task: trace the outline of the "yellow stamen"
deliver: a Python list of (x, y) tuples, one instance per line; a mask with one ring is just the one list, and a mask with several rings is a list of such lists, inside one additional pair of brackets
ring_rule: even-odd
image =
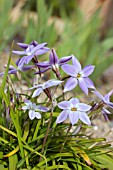
[(77, 78), (80, 78), (81, 76), (80, 72), (79, 74), (78, 72)]
[(75, 108), (71, 108), (71, 111), (77, 111), (77, 109)]

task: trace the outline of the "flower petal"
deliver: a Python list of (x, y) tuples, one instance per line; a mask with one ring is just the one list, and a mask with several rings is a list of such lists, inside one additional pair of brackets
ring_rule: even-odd
[(59, 58), (59, 64), (60, 66), (67, 63), (68, 61), (72, 59), (72, 56), (68, 56), (64, 57), (63, 56), (60, 60)]
[(31, 110), (29, 110), (29, 117), (32, 121), (35, 117), (35, 111)]
[(63, 93), (64, 92), (69, 91), (76, 87), (78, 82), (76, 78), (75, 78), (72, 77), (68, 79), (64, 87)]
[(37, 96), (41, 94), (40, 93), (44, 90), (41, 88), (39, 88), (35, 90), (32, 96), (32, 98)]
[(30, 70), (35, 66), (32, 65), (28, 65), (30, 66), (25, 66), (21, 68), (22, 71), (26, 71)]
[(50, 69), (52, 68), (50, 67), (45, 68), (47, 69), (41, 69), (41, 70), (34, 73), (35, 74), (37, 74), (44, 73)]
[(38, 105), (40, 106), (35, 107), (37, 108), (35, 109), (43, 112), (47, 112), (49, 109), (50, 111), (50, 109), (44, 106)]
[(91, 106), (83, 103), (78, 103), (76, 104), (77, 110), (82, 111), (89, 111), (91, 108)]
[(79, 119), (79, 115), (78, 111), (70, 111), (69, 114), (69, 118), (71, 122), (72, 125), (76, 124)]
[(69, 101), (63, 101), (59, 103), (58, 102), (58, 107), (62, 109), (71, 109), (71, 102)]
[(88, 125), (91, 125), (91, 122), (89, 118), (86, 113), (82, 112), (79, 112), (79, 117), (82, 122)]
[(107, 110), (108, 109), (103, 108), (102, 109), (102, 114), (110, 114), (112, 113)]
[[(35, 47), (40, 44), (36, 41), (34, 40), (29, 44), (32, 45)], [(46, 42), (46, 44), (47, 44), (47, 43)]]
[(13, 70), (8, 71), (8, 74), (16, 74), (17, 73), (17, 69), (13, 69)]
[(72, 104), (74, 108), (76, 104), (79, 103), (79, 99), (75, 98), (72, 98), (69, 100)]
[(27, 44), (21, 43), (17, 43), (18, 45), (19, 46), (24, 49), (27, 49), (29, 45)]
[[(42, 43), (35, 46), (35, 51), (41, 49), (47, 45), (47, 43)], [(32, 45), (32, 44), (31, 43), (31, 45)]]
[(23, 57), (19, 60), (18, 67), (18, 68), (22, 68), (25, 63), (26, 63), (26, 58), (29, 56), (25, 56)]
[(56, 123), (56, 124), (60, 123), (64, 121), (68, 118), (68, 112), (70, 111), (64, 110), (63, 110), (57, 118)]
[(75, 67), (72, 65), (66, 64), (61, 66), (64, 72), (65, 72), (69, 75), (73, 77), (76, 77), (77, 75), (77, 71)]
[(112, 89), (109, 93), (104, 96), (105, 99), (108, 103), (110, 101), (110, 97), (113, 93), (113, 91)]
[(39, 112), (35, 112), (35, 116), (37, 119), (41, 119), (41, 114)]
[(22, 106), (22, 110), (27, 110), (29, 108), (26, 106)]
[(105, 103), (112, 108), (113, 108), (113, 103), (111, 102), (107, 102), (109, 103)]
[(38, 66), (42, 68), (46, 68), (46, 67), (50, 66), (49, 62), (47, 61), (44, 62), (36, 63), (36, 66)]
[(88, 96), (88, 89), (86, 84), (84, 80), (84, 78), (79, 78), (78, 81), (79, 81), (79, 85), (83, 92), (87, 94)]
[(58, 64), (58, 62), (59, 60), (57, 55), (54, 49), (52, 49), (49, 57), (49, 63), (52, 65)]
[(81, 65), (77, 58), (76, 57), (72, 55), (72, 59), (73, 65), (77, 68), (78, 72), (81, 71)]
[(47, 81), (44, 86), (44, 89), (54, 86), (56, 86), (62, 83), (64, 81), (56, 80), (52, 79), (52, 80)]
[(92, 91), (95, 95), (99, 97), (104, 103), (105, 101), (105, 100), (103, 96), (95, 89), (96, 90)]
[(34, 56), (34, 54), (28, 56), (26, 56), (25, 60), (25, 64), (27, 64), (31, 61)]
[(95, 87), (93, 82), (90, 78), (86, 77), (88, 78), (84, 78), (86, 84), (88, 88), (96, 89), (95, 88)]
[(37, 50), (34, 55), (36, 56), (47, 53), (50, 49), (46, 47), (43, 48), (38, 50)]
[(32, 103), (30, 100), (24, 99), (24, 103), (27, 105), (33, 104)]
[(4, 76), (4, 72), (1, 72), (0, 75), (0, 77)]
[(20, 55), (26, 55), (26, 51), (14, 51), (13, 49), (12, 53)]
[(82, 76), (84, 77), (88, 77), (91, 73), (92, 75), (92, 73), (94, 70), (95, 66), (89, 65), (87, 66), (86, 66), (82, 69), (81, 73), (82, 71)]

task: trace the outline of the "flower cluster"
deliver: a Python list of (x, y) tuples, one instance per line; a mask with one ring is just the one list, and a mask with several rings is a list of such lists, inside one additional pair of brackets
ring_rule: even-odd
[[(22, 57), (17, 60), (15, 64), (16, 64), (16, 69), (14, 66), (10, 66), (9, 69), (9, 74), (15, 74), (19, 71), (26, 71), (35, 68), (34, 70), (38, 70), (33, 75), (38, 74), (42, 77), (41, 75), (45, 73), (46, 71), (50, 70), (55, 74), (56, 78), (57, 79), (52, 79), (45, 82), (41, 84), (38, 84), (28, 89), (29, 90), (34, 90), (32, 96), (32, 98), (36, 98), (36, 100), (43, 91), (46, 94), (48, 98), (51, 103), (52, 110), (54, 109), (53, 106), (53, 100), (55, 97), (50, 88), (54, 87), (55, 90), (60, 84), (62, 88), (63, 99), (57, 105), (60, 109), (64, 109), (63, 110), (59, 115), (57, 118), (56, 123), (58, 124), (63, 122), (67, 119), (69, 118), (72, 125), (79, 123), (79, 120), (88, 125), (91, 125), (91, 121), (89, 117), (89, 114), (92, 110), (100, 108), (105, 118), (107, 119), (107, 114), (111, 114), (110, 113), (104, 106), (104, 105), (113, 108), (113, 103), (109, 101), (111, 100), (110, 99), (111, 94), (112, 96), (113, 90), (103, 97), (96, 89), (93, 82), (89, 77), (93, 72), (95, 67), (96, 66), (90, 65), (88, 65), (83, 68), (78, 60), (74, 55), (66, 56), (63, 57), (59, 59), (55, 50), (50, 48), (46, 47), (47, 43), (44, 43), (40, 44), (36, 41), (32, 41), (30, 44), (18, 43), (19, 47), (23, 49), (23, 51), (12, 51), (13, 53), (18, 55)], [(77, 98), (71, 98), (69, 101), (65, 100), (65, 93), (74, 89), (77, 85), (78, 85), (85, 94), (88, 95), (88, 90), (90, 89), (94, 90), (92, 92), (101, 99), (101, 103), (96, 103), (95, 107), (84, 103), (80, 103), (79, 99)], [(43, 106), (37, 105), (29, 100), (25, 100), (25, 106), (22, 106), (22, 110), (28, 110), (29, 112), (29, 117), (31, 120), (35, 118), (40, 119), (42, 117), (40, 112), (48, 112), (50, 108)], [(49, 57), (49, 61), (47, 61), (39, 62), (40, 56), (39, 58), (40, 55), (48, 53), (49, 52), (50, 53)], [(61, 73), (61, 69), (68, 75), (67, 77), (63, 77)], [(31, 63), (32, 61), (32, 65), (28, 65), (30, 61)], [(0, 74), (2, 77), (5, 73)], [(70, 62), (69, 64), (67, 63)]]

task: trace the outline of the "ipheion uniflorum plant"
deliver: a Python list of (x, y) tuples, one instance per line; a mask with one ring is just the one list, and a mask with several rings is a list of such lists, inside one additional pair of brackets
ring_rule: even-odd
[[(81, 148), (79, 146), (79, 142), (83, 137), (82, 129), (92, 126), (92, 120), (95, 114), (97, 114), (101, 112), (105, 119), (108, 120), (108, 115), (110, 112), (106, 107), (113, 108), (113, 103), (109, 101), (113, 91), (112, 90), (107, 94), (103, 97), (97, 90), (93, 82), (89, 77), (93, 73), (95, 66), (91, 65), (88, 65), (83, 68), (78, 60), (74, 55), (66, 56), (59, 58), (56, 53), (55, 49), (51, 49), (47, 47), (47, 43), (40, 44), (34, 40), (29, 44), (17, 43), (22, 50), (23, 51), (11, 51), (15, 54), (21, 56), (14, 65), (5, 66), (6, 70), (8, 66), (7, 83), (10, 87), (3, 93), (5, 97), (8, 92), (8, 98), (12, 104), (8, 104), (7, 100), (1, 101), (7, 105), (6, 109), (8, 116), (10, 120), (6, 118), (5, 122), (7, 122), (7, 128), (9, 128), (8, 132), (12, 135), (18, 138), (18, 147), (15, 151), (16, 144), (12, 145), (14, 152), (11, 152), (10, 155), (15, 155), (20, 149), (20, 153), (18, 159), (22, 157), (21, 163), (24, 168), (25, 166), (25, 161), (27, 166), (36, 167), (37, 168), (42, 166), (42, 168), (49, 166), (65, 169), (64, 167), (67, 165), (68, 160), (63, 156), (67, 154), (67, 158), (71, 161), (75, 156), (75, 160), (79, 159), (80, 155), (85, 160), (86, 164), (83, 162), (84, 166), (96, 166), (92, 160), (92, 162), (86, 154), (85, 156), (85, 151), (81, 152)], [(30, 83), (27, 90), (23, 90), (24, 94), (14, 90), (13, 85), (11, 85), (11, 74), (16, 75), (18, 79), (18, 73), (23, 75), (27, 71), (34, 77), (38, 75), (39, 81), (35, 82), (31, 87)], [(80, 100), (77, 96), (76, 87), (78, 84), (80, 88), (87, 96), (89, 90), (97, 96), (100, 100), (100, 102), (92, 101), (87, 102), (89, 103), (80, 102)], [(48, 55), (49, 52), (49, 61), (43, 61), (43, 57), (41, 55)], [(13, 128), (13, 123), (17, 132), (17, 135), (14, 135), (16, 132), (10, 133)], [(74, 149), (72, 149), (74, 144), (77, 144), (75, 150), (80, 152), (73, 154)], [(68, 167), (73, 169), (75, 165), (73, 161)], [(45, 92), (46, 98), (41, 98), (41, 104), (39, 99)], [(2, 72), (0, 75), (2, 77), (6, 76), (6, 72)], [(67, 150), (69, 148), (71, 152), (68, 157)], [(50, 79), (51, 75), (46, 73), (51, 73), (54, 78)], [(46, 80), (42, 77), (46, 74)], [(69, 93), (69, 96), (74, 95), (74, 97), (67, 97)], [(29, 156), (33, 155), (34, 160)], [(7, 140), (5, 138), (5, 144), (7, 144)], [(22, 166), (18, 162), (18, 167)], [(76, 139), (77, 134), (79, 136), (77, 140)], [(37, 160), (34, 155), (35, 154), (37, 155)], [(61, 164), (65, 159), (65, 163)], [(87, 145), (87, 150), (90, 145)], [(59, 158), (57, 154), (54, 153), (59, 153)], [(54, 156), (51, 158), (51, 154)], [(5, 157), (9, 157), (6, 154)], [(74, 132), (71, 130), (74, 129)], [(24, 134), (22, 138), (23, 132)], [(76, 135), (75, 137), (72, 135)], [(17, 140), (15, 139), (13, 142)]]

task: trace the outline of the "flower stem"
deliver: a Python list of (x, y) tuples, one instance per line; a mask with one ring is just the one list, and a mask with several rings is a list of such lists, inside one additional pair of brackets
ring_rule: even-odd
[(61, 148), (60, 153), (63, 151), (64, 147), (65, 144), (68, 137), (69, 132), (72, 126), (71, 123), (67, 131), (66, 136)]
[[(43, 141), (41, 153), (43, 154), (45, 146), (47, 139), (50, 128), (51, 123), (52, 119), (52, 111), (50, 114), (50, 118), (48, 124), (47, 130)], [(42, 158), (41, 156), (39, 159), (39, 163), (42, 159)]]

